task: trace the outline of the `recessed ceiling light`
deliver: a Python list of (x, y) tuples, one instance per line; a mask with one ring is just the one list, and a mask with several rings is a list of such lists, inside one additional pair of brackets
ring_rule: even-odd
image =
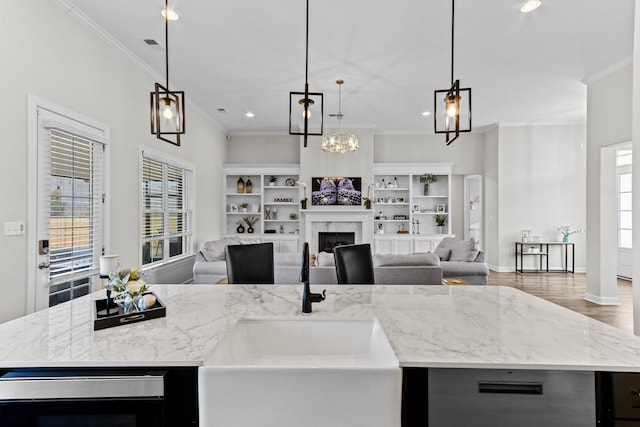
[(244, 115), (248, 118), (254, 118), (255, 116), (253, 112), (250, 111), (248, 112)]
[(531, 12), (538, 8), (541, 4), (541, 0), (527, 0), (522, 6), (520, 10), (522, 13), (526, 13)]
[[(179, 19), (179, 16), (176, 12), (171, 9), (166, 9), (168, 10), (162, 9), (161, 13), (164, 18), (166, 18), (171, 21), (174, 21)], [(168, 16), (166, 16), (166, 15), (168, 11)]]
[(423, 117), (424, 116), (430, 116), (431, 114), (431, 112), (429, 111), (425, 111), (421, 113)]

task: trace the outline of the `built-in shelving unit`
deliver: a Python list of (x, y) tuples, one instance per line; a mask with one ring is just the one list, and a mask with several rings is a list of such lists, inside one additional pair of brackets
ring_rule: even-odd
[[(405, 253), (433, 251), (442, 238), (450, 234), (451, 227), (449, 219), (450, 213), (451, 178), (451, 163), (421, 163), (409, 164), (405, 163), (391, 164), (380, 163), (374, 165), (374, 182), (369, 193), (373, 201), (374, 219), (374, 252), (379, 253)], [(420, 176), (431, 173), (437, 177), (437, 181), (428, 185), (428, 191), (420, 180)], [(435, 223), (436, 216), (445, 217), (445, 225), (441, 228)]]
[[(225, 187), (223, 205), (224, 213), (223, 218), (223, 229), (225, 235), (238, 235), (247, 239), (258, 238), (264, 241), (273, 241), (280, 242), (285, 234), (296, 240), (286, 247), (293, 252), (297, 251), (297, 245), (299, 229), (299, 212), (302, 189), (295, 183), (299, 178), (299, 165), (244, 165), (236, 164), (224, 166), (224, 177)], [(242, 220), (247, 217), (252, 217), (257, 220), (253, 227), (252, 233), (249, 233), (248, 225)], [(243, 232), (238, 231), (238, 222), (242, 224)], [(246, 185), (250, 181), (250, 188)]]
[[(428, 164), (374, 164), (374, 183), (372, 189), (372, 194), (375, 223), (374, 232), (378, 234), (450, 234), (450, 223), (449, 219), (451, 184), (451, 164), (430, 163)], [(428, 190), (424, 189), (426, 185), (420, 182), (420, 176), (431, 173), (437, 177), (437, 182), (428, 184)], [(435, 219), (436, 215), (446, 217), (445, 226), (440, 229), (436, 224)]]
[[(375, 253), (405, 253), (433, 251), (442, 238), (450, 234), (450, 227), (451, 163), (403, 163), (391, 164), (374, 164), (373, 183), (362, 193), (373, 200), (372, 210), (354, 206), (349, 212), (362, 210), (372, 214), (366, 222), (373, 225), (366, 230), (369, 237), (373, 231), (373, 238), (364, 240), (373, 241)], [(244, 165), (236, 164), (224, 166), (225, 191), (223, 197), (223, 235), (237, 235), (246, 240), (273, 241), (277, 252), (297, 252), (300, 247), (300, 233), (306, 233), (304, 217), (307, 212), (335, 212), (330, 206), (322, 209), (301, 210), (300, 201), (304, 196), (302, 188), (296, 184), (300, 176), (299, 165)], [(425, 174), (437, 175), (437, 182), (431, 183), (426, 194), (419, 177)], [(244, 217), (254, 217), (256, 221), (251, 234), (243, 221)], [(435, 220), (437, 215), (445, 217), (447, 223), (441, 228), (437, 226)], [(238, 231), (238, 222), (242, 223), (243, 232)], [(251, 192), (246, 192), (249, 181)]]

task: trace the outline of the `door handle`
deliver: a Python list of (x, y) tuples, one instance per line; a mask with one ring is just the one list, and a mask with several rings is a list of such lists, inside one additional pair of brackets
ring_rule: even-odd
[(38, 268), (41, 269), (46, 269), (50, 267), (50, 262), (41, 262), (38, 264)]

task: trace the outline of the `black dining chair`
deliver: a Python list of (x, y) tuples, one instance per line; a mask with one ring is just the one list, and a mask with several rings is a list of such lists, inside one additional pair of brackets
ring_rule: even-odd
[(373, 263), (370, 244), (357, 244), (355, 245), (347, 245), (337, 246), (333, 248), (337, 280), (338, 284), (375, 284)]
[(261, 243), (241, 245), (228, 245), (225, 249), (228, 284), (274, 284), (274, 258), (273, 243)]

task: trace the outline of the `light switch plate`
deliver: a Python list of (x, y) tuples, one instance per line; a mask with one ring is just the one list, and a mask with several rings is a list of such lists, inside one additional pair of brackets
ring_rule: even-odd
[(24, 221), (15, 221), (11, 222), (5, 222), (4, 225), (4, 235), (6, 236), (17, 235), (24, 235), (25, 233), (25, 225)]

